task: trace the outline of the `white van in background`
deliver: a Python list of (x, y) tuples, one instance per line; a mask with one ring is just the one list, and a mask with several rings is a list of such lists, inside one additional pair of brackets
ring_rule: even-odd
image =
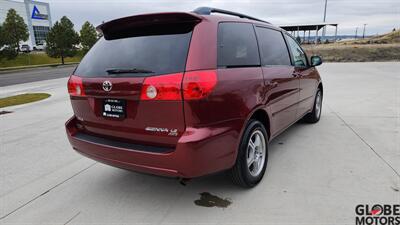
[(22, 52), (29, 53), (31, 51), (30, 46), (26, 44), (22, 44), (20, 47), (20, 51)]

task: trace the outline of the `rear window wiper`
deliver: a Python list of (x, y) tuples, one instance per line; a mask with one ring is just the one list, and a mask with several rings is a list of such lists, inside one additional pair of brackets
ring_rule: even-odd
[(132, 73), (155, 73), (152, 71), (143, 69), (133, 68), (124, 68), (120, 69), (118, 68), (114, 68), (112, 69), (107, 69), (106, 72), (110, 74), (115, 74)]

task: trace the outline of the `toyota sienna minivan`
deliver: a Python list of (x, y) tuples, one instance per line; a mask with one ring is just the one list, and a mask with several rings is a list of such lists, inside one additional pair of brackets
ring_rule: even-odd
[(221, 171), (228, 170), (234, 182), (245, 187), (252, 187), (259, 183), (266, 170), (268, 158), (268, 143), (291, 125), (300, 119), (310, 123), (318, 122), (321, 115), (323, 88), (319, 74), (315, 67), (323, 63), (318, 55), (309, 58), (293, 37), (283, 30), (267, 22), (242, 14), (214, 8), (203, 7), (190, 12), (174, 12), (138, 15), (117, 19), (102, 24), (97, 28), (103, 35), (86, 55), (70, 77), (68, 88), (74, 116), (65, 123), (69, 141), (74, 149), (83, 155), (111, 166), (147, 173), (184, 179), (197, 177)]

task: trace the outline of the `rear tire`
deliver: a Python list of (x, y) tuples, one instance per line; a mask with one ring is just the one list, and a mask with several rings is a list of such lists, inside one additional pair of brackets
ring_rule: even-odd
[(234, 183), (243, 187), (249, 188), (253, 187), (259, 183), (263, 177), (265, 173), (266, 168), (268, 159), (268, 138), (266, 130), (264, 126), (260, 121), (254, 120), (250, 120), (248, 123), (241, 140), (235, 165), (233, 167), (230, 171), (231, 178)]
[(303, 117), (303, 121), (309, 123), (316, 123), (320, 120), (322, 109), (322, 103), (323, 97), (321, 89), (318, 89), (315, 98), (313, 108), (312, 112), (311, 112), (307, 114)]

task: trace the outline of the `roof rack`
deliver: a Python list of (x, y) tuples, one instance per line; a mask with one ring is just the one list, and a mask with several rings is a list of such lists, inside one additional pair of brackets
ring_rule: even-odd
[(198, 7), (200, 8), (196, 8), (193, 12), (200, 15), (209, 15), (212, 13), (218, 13), (230, 15), (235, 16), (237, 16), (241, 18), (246, 18), (252, 20), (258, 21), (270, 24), (269, 22), (259, 19), (243, 14), (230, 11), (216, 8), (206, 7)]

